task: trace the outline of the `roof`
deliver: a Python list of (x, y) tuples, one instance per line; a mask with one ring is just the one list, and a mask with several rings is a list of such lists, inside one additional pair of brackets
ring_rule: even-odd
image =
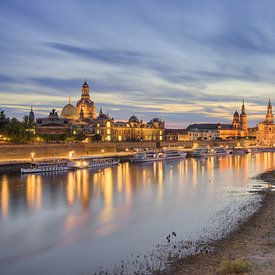
[(209, 130), (226, 129), (232, 129), (232, 125), (230, 124), (223, 124), (219, 123), (207, 124), (201, 123), (203, 124), (192, 124), (187, 127), (186, 130), (190, 131), (196, 129), (203, 130), (201, 129), (205, 130)]
[(168, 134), (180, 134), (185, 135), (183, 134), (188, 134), (188, 130), (186, 129), (165, 129), (166, 136)]

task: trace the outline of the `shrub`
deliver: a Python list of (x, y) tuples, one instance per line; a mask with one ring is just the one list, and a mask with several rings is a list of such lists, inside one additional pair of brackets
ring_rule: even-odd
[(224, 259), (221, 263), (219, 267), (218, 272), (222, 274), (227, 274), (242, 273), (247, 272), (249, 271), (251, 267), (251, 263), (246, 259), (238, 259), (236, 260)]

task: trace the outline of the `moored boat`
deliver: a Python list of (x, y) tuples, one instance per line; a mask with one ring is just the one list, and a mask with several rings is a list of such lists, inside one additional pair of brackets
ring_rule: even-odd
[(80, 159), (68, 162), (67, 166), (68, 166), (69, 169), (75, 169), (94, 168), (100, 168), (110, 166), (114, 166), (119, 164), (119, 159), (113, 158), (95, 158), (88, 160), (84, 160)]
[(174, 159), (182, 159), (186, 158), (187, 154), (186, 152), (178, 150), (174, 150), (170, 149), (172, 150), (153, 151), (138, 152), (138, 153), (133, 156), (130, 160), (135, 163), (142, 162), (148, 162), (165, 160)]
[(43, 163), (31, 163), (31, 164), (30, 168), (21, 168), (21, 174), (32, 173), (38, 173), (51, 172), (55, 172), (64, 171), (68, 170), (67, 163), (67, 161), (65, 160), (61, 160), (59, 161)]
[(239, 147), (235, 147), (235, 149), (234, 147), (232, 153), (234, 154), (238, 154), (243, 155), (248, 153), (248, 149), (240, 147), (239, 149)]
[(195, 157), (206, 157), (214, 155), (214, 151), (208, 148), (199, 148), (195, 149), (192, 153), (192, 156)]
[(230, 154), (230, 150), (228, 150), (223, 147), (217, 147), (215, 148), (214, 149), (213, 154), (216, 155), (226, 155)]

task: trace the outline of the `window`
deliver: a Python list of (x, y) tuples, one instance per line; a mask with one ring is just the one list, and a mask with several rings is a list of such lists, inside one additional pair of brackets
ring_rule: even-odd
[(110, 135), (111, 133), (111, 129), (107, 129), (107, 134)]
[(111, 136), (109, 134), (107, 137), (107, 141), (111, 141)]
[(106, 127), (110, 127), (111, 125), (110, 121), (107, 121), (106, 126)]

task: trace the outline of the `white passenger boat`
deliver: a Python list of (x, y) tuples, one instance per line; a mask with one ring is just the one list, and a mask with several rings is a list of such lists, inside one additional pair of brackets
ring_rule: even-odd
[(248, 149), (240, 147), (237, 147), (233, 148), (233, 149), (232, 153), (235, 154), (243, 155), (248, 153)]
[(214, 151), (208, 148), (198, 148), (194, 150), (192, 154), (193, 157), (206, 157), (214, 155)]
[(186, 158), (187, 154), (186, 152), (179, 150), (174, 150), (170, 149), (168, 150), (164, 150), (163, 153), (165, 157), (165, 159), (181, 159)]
[(49, 163), (31, 163), (31, 164), (30, 168), (21, 168), (21, 174), (32, 173), (36, 173), (53, 172), (64, 171), (68, 170), (67, 163), (67, 161), (65, 160), (59, 160), (61, 161), (57, 161)]
[(213, 154), (216, 155), (226, 155), (230, 154), (230, 151), (225, 149), (226, 148), (221, 147), (218, 147), (214, 148)]
[(178, 150), (164, 150), (162, 151), (150, 151), (140, 152), (134, 155), (130, 160), (135, 163), (146, 162), (159, 161), (163, 160), (176, 159), (182, 159), (186, 158), (187, 154), (188, 153)]
[(94, 159), (87, 160), (83, 160), (81, 159), (68, 162), (67, 167), (70, 169), (75, 169), (92, 168), (100, 168), (105, 167), (118, 165), (119, 163), (119, 159), (113, 158), (92, 158)]

